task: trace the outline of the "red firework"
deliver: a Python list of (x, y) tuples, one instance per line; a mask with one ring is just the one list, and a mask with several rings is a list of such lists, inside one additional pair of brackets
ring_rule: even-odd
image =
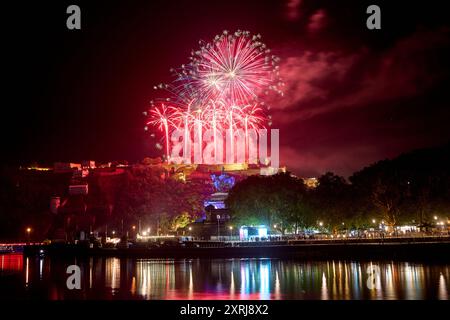
[(260, 100), (261, 95), (271, 90), (279, 92), (282, 85), (279, 79), (278, 65), (279, 59), (275, 56), (271, 52), (261, 40), (261, 35), (252, 35), (247, 31), (238, 31), (231, 33), (225, 31), (220, 35), (216, 36), (212, 42), (206, 43), (202, 42), (199, 50), (193, 52), (191, 56), (191, 63), (186, 66), (187, 71), (181, 79), (185, 80), (184, 89), (190, 90), (194, 87), (198, 93), (196, 98), (202, 102), (212, 100), (224, 100), (230, 105), (239, 105), (251, 103)]
[(242, 129), (245, 133), (247, 147), (249, 130), (263, 128), (267, 119), (262, 108), (264, 104), (263, 97), (270, 91), (281, 93), (282, 84), (279, 78), (278, 65), (279, 59), (270, 53), (265, 44), (261, 42), (261, 36), (238, 30), (234, 33), (225, 32), (215, 37), (211, 43), (200, 42), (201, 46), (199, 50), (193, 52), (190, 58), (191, 62), (175, 72), (176, 78), (173, 84), (160, 84), (154, 89), (162, 89), (169, 93), (170, 97), (150, 111), (150, 120), (148, 124), (155, 126), (165, 133), (167, 159), (169, 160), (169, 133), (176, 129), (184, 131), (185, 148), (188, 148), (187, 141), (195, 129), (200, 136), (204, 129), (212, 129), (214, 133), (214, 144), (216, 148), (216, 131), (223, 133), (228, 129), (231, 135), (237, 130)]

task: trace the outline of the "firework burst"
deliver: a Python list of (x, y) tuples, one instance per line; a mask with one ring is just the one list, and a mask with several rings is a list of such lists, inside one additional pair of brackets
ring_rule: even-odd
[(150, 119), (147, 123), (147, 126), (152, 125), (156, 127), (161, 131), (163, 131), (165, 135), (166, 151), (166, 156), (168, 160), (170, 158), (169, 153), (169, 136), (170, 128), (176, 127), (176, 122), (173, 121), (176, 120), (175, 113), (178, 109), (173, 107), (165, 104), (160, 105), (155, 107), (150, 110)]
[(279, 58), (271, 54), (271, 52), (261, 40), (260, 34), (252, 35), (247, 31), (238, 31), (231, 33), (226, 31), (215, 37), (213, 41), (209, 42), (200, 41), (200, 48), (191, 53), (190, 62), (177, 69), (170, 69), (175, 76), (175, 80), (170, 84), (159, 84), (153, 88), (167, 92), (169, 97), (156, 104), (152, 102), (152, 108), (149, 113), (150, 121), (146, 124), (154, 126), (165, 133), (167, 159), (169, 160), (169, 133), (176, 129), (184, 129), (184, 148), (189, 148), (187, 141), (194, 131), (201, 136), (203, 129), (211, 129), (214, 133), (214, 144), (216, 149), (216, 132), (228, 130), (232, 136), (235, 131), (241, 129), (245, 132), (247, 149), (248, 134), (250, 129), (264, 128), (269, 117), (263, 109), (267, 110), (264, 99), (271, 91), (282, 95), (281, 88), (283, 84), (279, 77)]
[(220, 99), (225, 101), (230, 105), (241, 105), (251, 103), (260, 100), (261, 95), (268, 94), (271, 90), (281, 94), (282, 83), (279, 77), (279, 58), (272, 53), (261, 40), (261, 35), (252, 35), (247, 31), (237, 31), (233, 33), (225, 31), (211, 42), (200, 41), (200, 49), (191, 52), (190, 64), (184, 65), (177, 73), (177, 80), (181, 82), (179, 89), (186, 95), (192, 95), (201, 104), (207, 101)]

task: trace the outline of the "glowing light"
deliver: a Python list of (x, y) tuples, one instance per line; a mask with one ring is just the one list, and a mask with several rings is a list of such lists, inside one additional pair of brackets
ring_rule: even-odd
[(32, 166), (34, 167), (29, 167), (25, 168), (28, 170), (43, 171), (50, 171), (53, 169), (51, 168), (46, 168), (38, 167)]
[(267, 228), (261, 227), (263, 228), (258, 228), (258, 236), (261, 237), (267, 237)]

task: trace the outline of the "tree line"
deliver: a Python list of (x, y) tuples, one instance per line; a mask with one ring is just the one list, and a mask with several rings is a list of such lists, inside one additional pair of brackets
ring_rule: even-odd
[[(415, 151), (390, 160), (379, 161), (355, 173), (347, 179), (330, 172), (319, 177), (317, 188), (307, 188), (302, 179), (289, 173), (283, 173), (272, 176), (251, 176), (236, 183), (230, 191), (226, 202), (235, 225), (265, 224), (282, 232), (298, 232), (309, 228), (324, 229), (331, 231), (374, 227), (372, 220), (384, 221), (387, 226), (395, 226), (403, 224), (413, 224), (425, 227), (435, 224), (435, 216), (446, 222), (450, 213), (450, 146)], [(130, 225), (152, 226), (152, 234), (174, 232), (185, 227), (204, 213), (204, 202), (214, 191), (211, 181), (204, 178), (183, 180), (178, 172), (169, 172), (162, 166), (145, 163), (130, 166), (120, 177), (89, 175), (89, 194), (82, 199), (87, 208), (86, 214), (95, 216), (93, 230), (103, 230), (106, 224), (109, 230), (115, 229), (119, 234), (122, 225), (129, 230)], [(68, 198), (68, 185), (72, 174), (63, 175), (50, 172), (42, 173), (3, 167), (0, 174), (0, 239), (23, 239), (25, 227), (32, 226), (35, 237), (44, 238), (55, 221), (55, 216), (49, 212), (49, 202), (52, 196), (61, 196), (63, 200)]]
[(437, 218), (446, 222), (450, 213), (450, 157), (449, 146), (441, 148), (425, 149), (402, 155), (394, 159), (380, 161), (355, 173), (347, 179), (330, 172), (326, 173), (318, 178), (317, 188), (307, 188), (303, 180), (289, 173), (282, 173), (272, 176), (252, 176), (239, 183), (232, 189), (226, 202), (231, 211), (236, 224), (245, 224), (249, 225), (264, 224), (282, 232), (300, 232), (312, 228), (336, 232), (340, 230), (359, 229), (373, 227), (383, 221), (386, 226), (393, 227), (404, 224), (415, 225), (425, 229), (433, 226)]

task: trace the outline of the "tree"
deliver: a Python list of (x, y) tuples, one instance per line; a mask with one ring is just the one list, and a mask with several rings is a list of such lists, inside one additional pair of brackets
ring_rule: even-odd
[(115, 215), (116, 219), (124, 219), (128, 221), (135, 221), (139, 220), (143, 223), (154, 225), (164, 233), (171, 231), (175, 231), (189, 223), (199, 216), (203, 211), (203, 203), (207, 196), (212, 193), (212, 188), (211, 184), (206, 184), (202, 181), (184, 181), (166, 175), (163, 167), (139, 165), (134, 167), (128, 172), (124, 188), (119, 198), (117, 209)]
[(326, 226), (330, 228), (335, 233), (340, 229), (347, 228), (352, 218), (353, 209), (351, 204), (352, 202), (350, 197), (351, 193), (351, 187), (344, 178), (328, 171), (327, 173), (318, 178), (318, 185), (311, 193), (314, 214), (316, 218), (316, 226), (318, 221), (321, 221)]
[(264, 224), (271, 227), (275, 225), (277, 229), (283, 233), (290, 229), (297, 230), (298, 227), (305, 225), (309, 211), (305, 209), (305, 197), (306, 191), (303, 181), (293, 176), (289, 173), (281, 173), (271, 176), (251, 176), (235, 185), (230, 192), (226, 202), (232, 213), (232, 216), (236, 223), (253, 225), (258, 224)]
[(189, 224), (193, 222), (193, 218), (192, 217), (189, 213), (185, 212), (182, 213), (173, 217), (173, 218), (171, 222), (171, 230), (176, 232), (178, 229), (182, 229), (186, 227)]

